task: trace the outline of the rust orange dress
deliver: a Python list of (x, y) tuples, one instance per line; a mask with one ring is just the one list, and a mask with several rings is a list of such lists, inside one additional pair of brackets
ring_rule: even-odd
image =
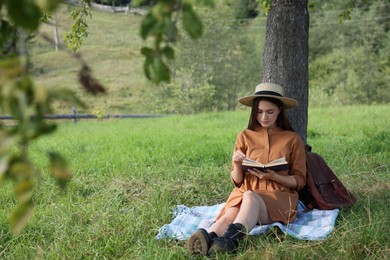
[(277, 174), (287, 175), (291, 175), (295, 177), (298, 186), (294, 188), (288, 188), (272, 180), (262, 180), (251, 174), (245, 174), (242, 184), (233, 182), (236, 187), (232, 191), (224, 207), (219, 214), (216, 219), (217, 220), (225, 213), (226, 209), (236, 206), (240, 206), (244, 192), (250, 190), (259, 194), (263, 199), (267, 207), (270, 219), (276, 222), (281, 222), (286, 224), (295, 220), (297, 214), (298, 194), (298, 190), (304, 186), (306, 181), (306, 159), (303, 141), (297, 133), (279, 128), (274, 128), (270, 129), (259, 126), (253, 131), (246, 129), (239, 133), (235, 144), (234, 151), (239, 149), (249, 158), (264, 164), (277, 159), (281, 157), (285, 157), (290, 166), (289, 170), (277, 172)]

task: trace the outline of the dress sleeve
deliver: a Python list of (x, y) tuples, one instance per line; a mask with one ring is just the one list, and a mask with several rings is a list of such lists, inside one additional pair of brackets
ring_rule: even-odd
[[(245, 139), (244, 133), (242, 132), (240, 132), (237, 137), (235, 143), (233, 152), (237, 150), (241, 150), (244, 154), (246, 154), (247, 146)], [(237, 183), (232, 179), (234, 178), (230, 177), (231, 180), (236, 187), (240, 187), (242, 183)], [(232, 171), (234, 167), (234, 163), (232, 159), (231, 165), (232, 163), (231, 170)]]
[(245, 139), (244, 132), (240, 132), (237, 137), (236, 140), (234, 147), (234, 151), (239, 150), (240, 150), (245, 154), (246, 154), (247, 146), (246, 141), (245, 143)]
[(306, 156), (305, 151), (304, 144), (302, 140), (298, 135), (292, 146), (290, 161), (291, 163), (290, 175), (294, 176), (294, 179), (295, 177), (297, 183), (297, 187), (296, 187), (298, 191), (304, 187), (306, 183)]

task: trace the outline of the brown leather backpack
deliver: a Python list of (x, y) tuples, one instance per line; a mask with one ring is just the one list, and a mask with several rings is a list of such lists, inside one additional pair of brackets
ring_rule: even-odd
[(312, 208), (327, 210), (349, 206), (353, 205), (357, 201), (353, 194), (349, 192), (329, 167), (321, 156), (315, 153), (311, 152), (311, 147), (307, 145), (306, 150), (307, 167), (306, 184), (304, 188), (299, 191), (299, 199), (306, 205), (307, 209), (314, 209)]

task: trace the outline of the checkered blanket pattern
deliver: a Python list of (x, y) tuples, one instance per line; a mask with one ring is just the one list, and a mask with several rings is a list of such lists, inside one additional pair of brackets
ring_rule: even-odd
[[(267, 225), (257, 225), (250, 231), (249, 235), (260, 235), (265, 233), (271, 228), (276, 226), (284, 233), (301, 240), (324, 240), (333, 231), (339, 211), (338, 209), (330, 210), (320, 210), (314, 209), (304, 213), (304, 204), (299, 201), (298, 208), (298, 214), (296, 220), (292, 223), (285, 225), (277, 222)], [(213, 222), (215, 218), (224, 205), (224, 203), (211, 206), (202, 206), (188, 207), (184, 205), (178, 205), (173, 211), (173, 220), (168, 224), (163, 225), (159, 230), (156, 239), (163, 239), (172, 238), (180, 240), (186, 240), (198, 228), (203, 228), (207, 229)]]

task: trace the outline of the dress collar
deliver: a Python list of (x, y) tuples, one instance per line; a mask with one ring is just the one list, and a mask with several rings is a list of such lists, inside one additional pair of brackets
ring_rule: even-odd
[(266, 131), (267, 132), (279, 132), (283, 130), (283, 129), (279, 127), (273, 128), (265, 128), (259, 125), (260, 126), (256, 126), (255, 131), (258, 132)]

